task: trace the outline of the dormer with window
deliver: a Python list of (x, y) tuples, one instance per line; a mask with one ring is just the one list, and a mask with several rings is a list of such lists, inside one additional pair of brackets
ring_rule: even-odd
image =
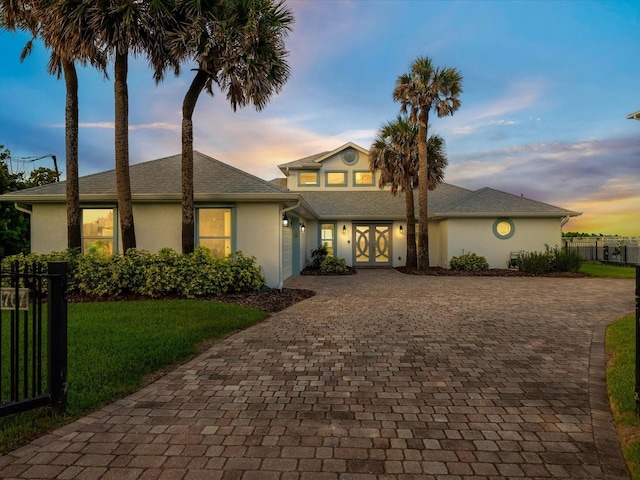
[(353, 143), (348, 143), (335, 150), (322, 153), (280, 165), (280, 170), (287, 176), (287, 188), (291, 191), (348, 190), (378, 190), (377, 178), (375, 174), (369, 170), (369, 156), (368, 151)]

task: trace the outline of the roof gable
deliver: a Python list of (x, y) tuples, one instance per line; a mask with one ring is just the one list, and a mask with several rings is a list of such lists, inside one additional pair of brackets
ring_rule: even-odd
[(347, 142), (347, 143), (331, 151), (327, 151), (306, 157), (287, 163), (278, 165), (278, 168), (285, 173), (287, 169), (316, 168), (320, 168), (320, 164), (325, 160), (335, 155), (348, 148), (352, 148), (367, 156), (369, 155), (369, 151), (358, 145), (352, 142)]

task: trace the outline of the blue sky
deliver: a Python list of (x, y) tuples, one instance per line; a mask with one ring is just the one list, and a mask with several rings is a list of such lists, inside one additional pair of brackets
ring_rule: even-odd
[[(487, 186), (584, 213), (567, 224), (564, 230), (640, 236), (640, 122), (625, 119), (626, 115), (640, 109), (640, 2), (608, 1), (480, 1), (288, 0), (297, 21), (287, 43), (292, 74), (285, 88), (261, 113), (247, 107), (234, 113), (222, 95), (201, 95), (194, 115), (196, 149), (268, 180), (281, 175), (275, 165), (338, 147), (349, 140), (368, 149), (380, 125), (396, 116), (400, 107), (390, 97), (397, 77), (407, 71), (412, 60), (419, 55), (429, 55), (438, 66), (458, 67), (464, 78), (461, 108), (452, 117), (432, 119), (432, 129), (446, 139), (449, 163), (444, 181), (471, 189)], [(0, 72), (0, 140), (16, 157), (55, 153), (64, 169), (64, 82), (46, 74), (47, 53), (41, 45), (21, 65), (18, 58), (27, 36), (2, 32), (0, 38), (3, 66)], [(131, 164), (180, 152), (181, 102), (193, 75), (188, 64), (180, 78), (170, 77), (156, 87), (144, 58), (131, 61), (129, 79)], [(80, 175), (113, 169), (113, 84), (89, 67), (80, 71)], [(49, 166), (46, 159), (37, 165)]]

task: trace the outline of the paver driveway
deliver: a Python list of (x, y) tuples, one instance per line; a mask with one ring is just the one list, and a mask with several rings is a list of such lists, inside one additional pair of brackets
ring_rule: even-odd
[(613, 429), (604, 390), (603, 332), (607, 321), (633, 311), (633, 280), (442, 277), (405, 276), (392, 270), (372, 270), (348, 277), (300, 277), (290, 286), (314, 289), (319, 294), (276, 315), (259, 325), (223, 340), (199, 357), (137, 393), (0, 458), (1, 478), (209, 479), (316, 479), (320, 480), (428, 478), (629, 478)]

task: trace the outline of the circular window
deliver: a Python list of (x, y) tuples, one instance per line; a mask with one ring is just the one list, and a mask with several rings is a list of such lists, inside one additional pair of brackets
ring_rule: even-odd
[(505, 218), (500, 218), (495, 221), (493, 225), (493, 229), (494, 235), (500, 239), (507, 239), (512, 237), (515, 231), (515, 227), (513, 222), (509, 219)]
[(359, 157), (359, 152), (351, 147), (342, 152), (342, 159), (343, 163), (349, 166), (355, 165), (358, 161)]

